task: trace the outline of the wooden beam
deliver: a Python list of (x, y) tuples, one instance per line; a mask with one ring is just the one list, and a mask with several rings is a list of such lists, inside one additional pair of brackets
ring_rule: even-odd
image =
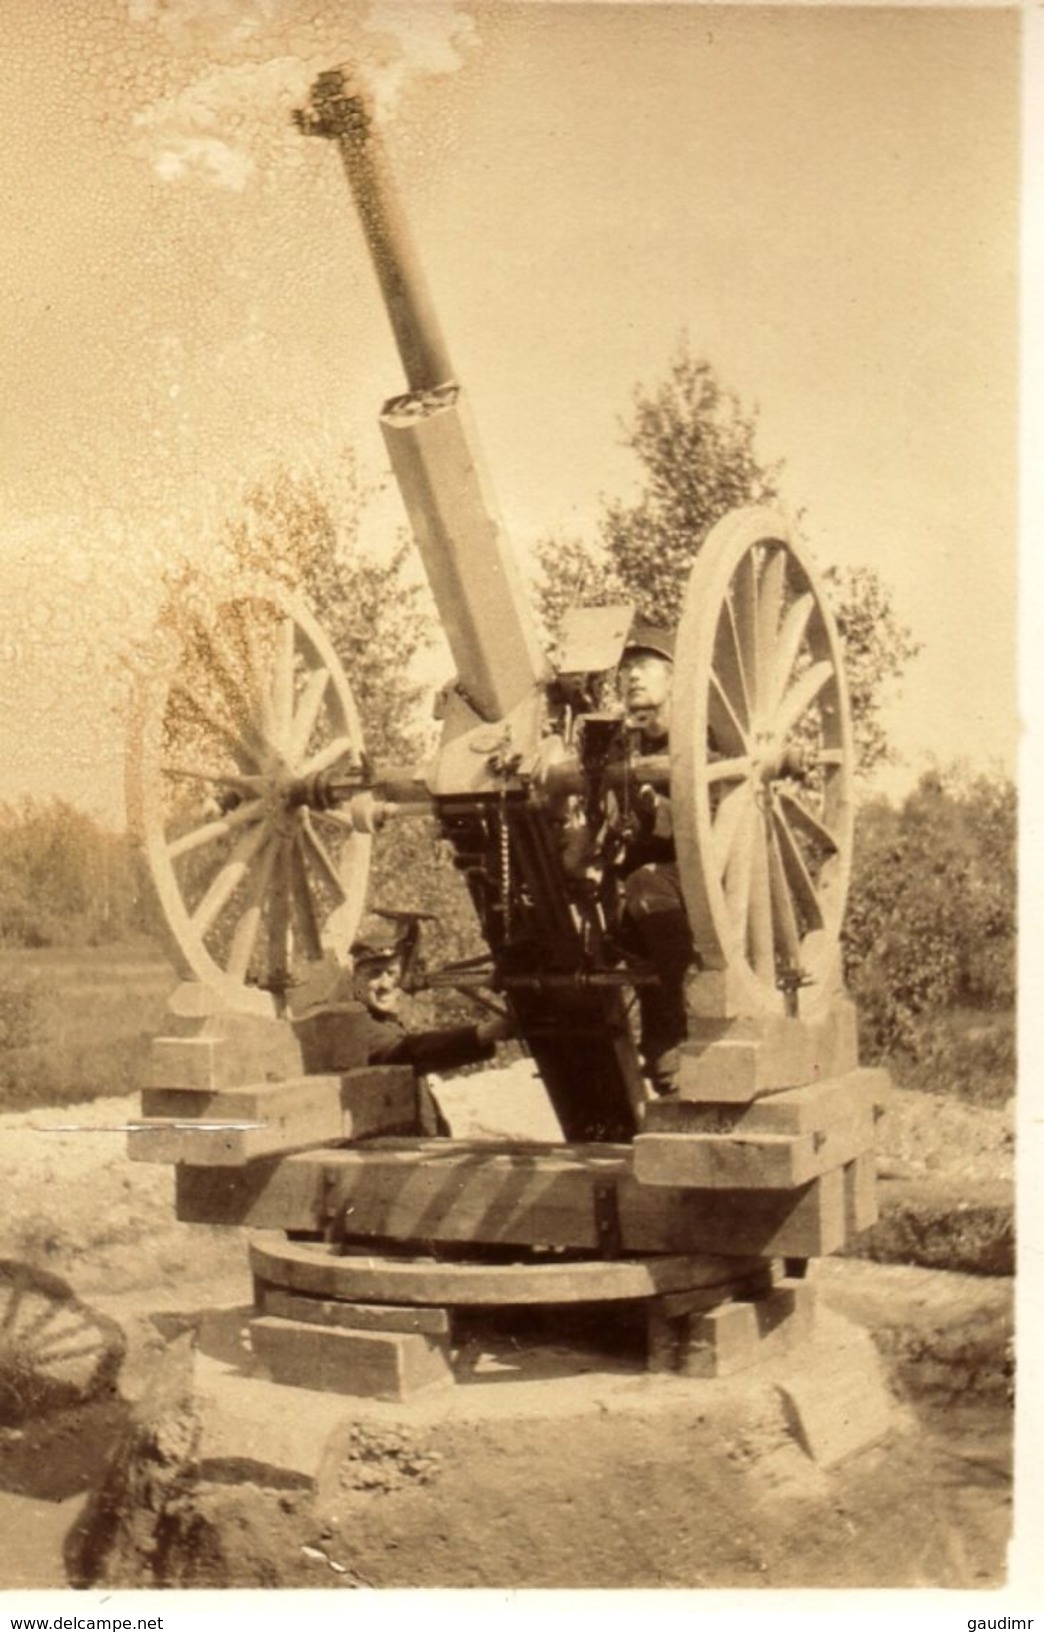
[(722, 1263), (695, 1255), (664, 1254), (640, 1258), (529, 1261), (504, 1264), (437, 1260), (433, 1258), (346, 1253), (330, 1245), (293, 1243), (274, 1235), (267, 1239), (257, 1236), (249, 1243), (250, 1270), (266, 1284), (280, 1285), (297, 1292), (350, 1301), (445, 1306), (490, 1306), (580, 1303), (638, 1299), (724, 1280)]
[(392, 1332), (417, 1332), (430, 1336), (449, 1337), (451, 1329), (450, 1313), (444, 1308), (417, 1306), (402, 1306), (354, 1303), (288, 1292), (281, 1288), (258, 1282), (257, 1314), (315, 1324), (352, 1329)]
[(759, 1191), (796, 1188), (872, 1149), (875, 1125), (872, 1108), (865, 1107), (813, 1134), (800, 1135), (751, 1132), (638, 1135), (634, 1142), (634, 1174), (641, 1183), (653, 1186)]
[(511, 1146), (441, 1140), (403, 1142), (380, 1140), (352, 1149), (304, 1153), (223, 1172), (184, 1164), (176, 1170), (176, 1209), (181, 1221), (300, 1231), (344, 1230), (355, 1236), (409, 1242), (511, 1244), (597, 1250), (601, 1245), (595, 1194), (614, 1187), (622, 1252), (704, 1252), (731, 1257), (814, 1256), (835, 1251), (845, 1240), (843, 1183), (840, 1169), (793, 1191), (697, 1191), (642, 1186), (631, 1171), (630, 1146)]
[(845, 1119), (883, 1102), (890, 1086), (889, 1072), (879, 1068), (858, 1068), (840, 1077), (770, 1094), (742, 1104), (710, 1104), (670, 1098), (653, 1101), (646, 1107), (644, 1133), (766, 1133), (800, 1135), (817, 1134)]
[(702, 1022), (697, 1016), (691, 1019), (689, 1040), (682, 1044), (678, 1088), (680, 1100), (716, 1103), (743, 1103), (761, 1095), (843, 1076), (858, 1066), (855, 1008), (851, 1001), (839, 1000), (832, 1004), (824, 1017), (813, 1021), (779, 1016), (727, 1025)]
[(250, 1322), (251, 1345), (255, 1356), (273, 1381), (282, 1384), (364, 1397), (403, 1401), (424, 1390), (453, 1383), (453, 1376), (444, 1342), (421, 1334), (350, 1330), (264, 1316)]
[(143, 1109), (154, 1114), (127, 1135), (130, 1160), (172, 1164), (188, 1163), (194, 1167), (241, 1167), (260, 1158), (393, 1131), (408, 1131), (417, 1125), (418, 1093), (416, 1080), (410, 1067), (368, 1067), (342, 1074), (317, 1075), (213, 1091), (194, 1089), (153, 1089), (143, 1091)]

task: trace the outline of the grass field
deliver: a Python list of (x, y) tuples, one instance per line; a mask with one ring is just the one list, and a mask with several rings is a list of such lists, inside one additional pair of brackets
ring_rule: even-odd
[[(137, 944), (106, 947), (0, 951), (0, 1112), (81, 1102), (98, 1097), (122, 1096), (138, 1091), (151, 1038), (169, 1028), (166, 1003), (178, 980), (172, 967), (156, 944), (143, 940)], [(937, 1018), (926, 1031), (926, 1046), (920, 1060), (900, 1057), (884, 1061), (898, 1083), (924, 1091), (948, 1093), (977, 1104), (1002, 1107), (1015, 1092), (1016, 1071), (1014, 1014), (957, 1011)]]
[(0, 1112), (130, 1094), (141, 1086), (142, 1070), (152, 1037), (165, 1029), (167, 1000), (177, 981), (173, 969), (155, 945), (144, 941), (136, 945), (77, 949), (0, 950)]

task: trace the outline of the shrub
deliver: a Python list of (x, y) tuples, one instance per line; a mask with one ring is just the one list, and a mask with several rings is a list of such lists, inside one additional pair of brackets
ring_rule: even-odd
[(898, 811), (880, 801), (863, 809), (858, 823), (852, 889), (843, 939), (847, 981), (860, 1008), (864, 1039), (870, 1053), (901, 1051), (915, 1061), (932, 1054), (931, 1028), (923, 1023), (958, 1007), (1000, 1011), (1012, 1007), (1015, 990), (1015, 789), (1009, 781), (951, 773), (946, 777), (926, 776)]

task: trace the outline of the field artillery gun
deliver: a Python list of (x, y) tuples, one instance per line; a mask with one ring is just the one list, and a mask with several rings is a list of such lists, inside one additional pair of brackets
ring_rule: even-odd
[[(544, 654), (364, 92), (337, 70), (319, 77), (299, 128), (337, 144), (384, 296), (409, 389), (383, 406), (381, 428), (457, 669), (444, 699), (441, 747), (429, 772), (375, 767), (368, 761), (349, 682), (328, 639), (307, 611), (261, 591), (182, 619), (189, 631), (143, 689), (131, 773), (131, 804), (183, 962), (219, 1008), (192, 1035), (158, 1040), (133, 1156), (177, 1162), (179, 1217), (280, 1229), (294, 1239), (253, 1249), (262, 1309), (255, 1336), (277, 1373), (328, 1372), (315, 1344), (372, 1352), (377, 1331), (399, 1368), (406, 1340), (446, 1347), (448, 1310), (478, 1304), (640, 1298), (677, 1359), (678, 1321), (732, 1319), (751, 1292), (798, 1303), (801, 1288), (772, 1286), (772, 1261), (828, 1253), (873, 1219), (872, 1135), (876, 1074), (857, 1070), (853, 1012), (842, 994), (839, 945), (852, 839), (852, 738), (840, 641), (815, 571), (781, 517), (759, 508), (727, 515), (697, 553), (677, 633), (670, 753), (648, 754), (610, 694), (632, 609), (605, 608), (568, 619), (555, 666)], [(297, 965), (348, 945), (364, 906), (370, 845), (386, 820), (409, 811), (431, 813), (468, 886), (490, 957), (434, 978), (500, 993), (541, 1075), (567, 1143), (539, 1150), (424, 1139), (411, 1071), (302, 1072), (299, 1044), (288, 1017)], [(644, 788), (669, 794), (681, 882), (695, 952), (678, 1097), (652, 1103), (630, 1014), (635, 987), (658, 976), (619, 949), (618, 833)], [(585, 865), (570, 865), (570, 841), (580, 835)]]

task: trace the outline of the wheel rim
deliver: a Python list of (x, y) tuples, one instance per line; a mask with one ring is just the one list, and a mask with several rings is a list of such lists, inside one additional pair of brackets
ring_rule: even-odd
[(159, 651), (136, 695), (128, 765), (128, 803), (132, 826), (143, 844), (181, 966), (234, 1008), (262, 1014), (281, 1010), (296, 967), (347, 945), (362, 915), (372, 840), (337, 812), (309, 809), (294, 798), (294, 785), (324, 770), (358, 767), (364, 748), (352, 692), (329, 641), (303, 605), (270, 590), (222, 603), (210, 612), (182, 609), (168, 619)]
[(754, 1012), (786, 1008), (785, 991), (802, 989), (802, 1012), (838, 989), (839, 939), (851, 861), (853, 749), (848, 700), (839, 636), (815, 572), (779, 517), (765, 510), (749, 510), (728, 515), (706, 538), (690, 579), (678, 633), (672, 713), (672, 798), (683, 891), (697, 952), (705, 968), (729, 970), (740, 1005)]
[(51, 1409), (96, 1398), (114, 1385), (126, 1348), (117, 1323), (81, 1302), (61, 1278), (18, 1261), (0, 1260), (0, 1423), (15, 1424)]

